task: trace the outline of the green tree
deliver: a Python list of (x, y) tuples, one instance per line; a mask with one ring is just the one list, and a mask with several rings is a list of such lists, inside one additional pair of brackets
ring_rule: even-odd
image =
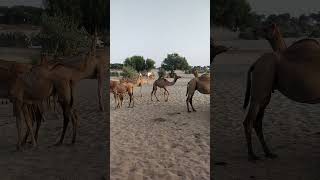
[(189, 67), (189, 65), (185, 57), (181, 57), (180, 55), (176, 53), (171, 53), (173, 54), (168, 54), (166, 58), (164, 60), (161, 65), (162, 68), (168, 71), (171, 71), (171, 74), (173, 74), (175, 70), (187, 70)]
[(140, 72), (144, 70), (145, 70), (145, 61), (143, 57), (144, 56), (131, 56), (133, 57), (126, 58), (123, 64), (125, 65), (123, 66), (130, 66), (136, 70), (136, 71)]
[(155, 68), (155, 61), (151, 59), (147, 58), (145, 64), (146, 70), (149, 71)]
[(251, 8), (249, 3), (245, 0), (215, 0), (212, 12), (213, 16), (211, 24), (217, 25), (219, 26), (223, 26), (234, 30), (238, 28), (243, 29), (250, 21), (250, 14)]
[(51, 53), (55, 55), (69, 55), (75, 53), (77, 53), (80, 48), (88, 47), (90, 40), (89, 35), (84, 28), (78, 28), (79, 24), (70, 17), (62, 15), (47, 16), (45, 12), (42, 16), (42, 28), (41, 32), (39, 36), (44, 51)]
[(84, 26), (88, 33), (92, 35), (94, 38), (95, 43), (98, 35), (102, 35), (107, 30), (109, 36), (110, 25), (109, 27), (110, 21), (109, 15), (110, 13), (110, 0), (52, 0), (44, 0), (46, 9), (50, 15), (55, 15), (56, 13), (60, 13), (68, 16), (73, 18), (74, 20), (79, 22), (79, 25)]

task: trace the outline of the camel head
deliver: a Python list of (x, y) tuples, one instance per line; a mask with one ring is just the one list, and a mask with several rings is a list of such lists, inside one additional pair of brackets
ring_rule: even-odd
[(260, 27), (259, 27), (254, 30), (254, 33), (258, 35), (257, 36), (261, 37), (270, 41), (271, 40), (275, 39), (278, 35), (279, 37), (280, 32), (278, 27), (275, 23), (271, 23), (264, 26)]
[(176, 80), (181, 78), (181, 76), (176, 75), (174, 78), (175, 82)]

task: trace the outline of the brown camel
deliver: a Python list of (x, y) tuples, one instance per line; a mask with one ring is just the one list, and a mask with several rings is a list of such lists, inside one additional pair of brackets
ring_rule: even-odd
[(196, 111), (193, 106), (192, 99), (195, 92), (197, 89), (200, 93), (205, 94), (210, 94), (210, 74), (204, 74), (199, 77), (198, 78), (198, 73), (195, 69), (193, 72), (193, 73), (195, 77), (188, 82), (186, 95), (187, 97), (186, 101), (187, 105), (187, 108), (188, 112), (192, 112), (189, 109), (189, 102), (191, 106), (193, 111)]
[[(15, 73), (19, 74), (24, 73), (30, 71), (32, 65), (24, 63), (17, 63), (13, 61), (0, 60), (1, 67), (0, 70), (0, 98), (7, 99), (9, 99), (9, 89), (10, 79), (11, 79), (16, 75), (11, 72), (9, 72), (10, 68), (14, 66), (15, 70)], [(33, 120), (32, 123), (35, 122), (37, 126), (36, 129), (35, 135), (35, 139), (37, 142), (39, 128), (41, 124), (42, 120), (44, 120), (42, 103), (40, 104), (36, 103), (38, 104), (24, 104), (25, 108), (29, 111), (24, 114), (24, 116), (28, 116)], [(25, 144), (27, 139), (27, 133), (23, 141), (23, 144)], [(14, 107), (13, 113), (14, 111), (14, 116), (18, 117), (18, 116)], [(12, 106), (15, 107), (15, 105)]]
[[(87, 69), (81, 76), (80, 79), (97, 79), (98, 83), (98, 90), (97, 88), (98, 95), (99, 109), (104, 112), (103, 97), (103, 91), (104, 83), (106, 80), (106, 73), (107, 67), (109, 60), (109, 47), (101, 49), (96, 49), (92, 47), (90, 51), (92, 56), (90, 61), (88, 62)], [(59, 61), (58, 62), (70, 68), (74, 68), (79, 69), (84, 59), (81, 57), (75, 57), (71, 58), (59, 59)], [(52, 61), (56, 63), (58, 61)]]
[[(72, 119), (73, 129), (73, 134), (72, 143), (75, 143), (76, 137), (77, 122), (78, 116), (75, 109), (73, 107), (74, 94), (73, 90), (74, 82), (78, 81), (85, 70), (87, 70), (87, 63), (91, 58), (90, 52), (86, 59), (85, 63), (80, 70), (69, 68), (61, 64), (57, 64), (54, 66), (49, 68), (49, 66), (45, 58), (44, 63), (32, 67), (30, 72), (28, 72), (21, 74), (16, 73), (14, 68), (13, 72), (16, 76), (10, 79), (10, 89), (9, 93), (11, 98), (15, 105), (15, 109), (18, 111), (18, 115), (20, 120), (17, 120), (18, 138), (18, 149), (20, 149), (22, 144), (21, 141), (21, 120), (24, 114), (28, 113), (28, 111), (24, 105), (25, 104), (33, 104), (47, 99), (56, 94), (59, 98), (59, 102), (63, 110), (64, 117), (64, 121), (62, 134), (59, 141), (56, 145), (62, 144), (67, 126), (70, 118)], [(25, 115), (25, 120), (28, 127), (27, 133), (31, 132), (31, 137), (33, 146), (36, 146), (36, 142), (33, 133), (31, 125), (31, 120)]]
[(142, 98), (142, 91), (143, 85), (148, 83), (148, 79), (147, 79), (142, 76), (138, 76), (140, 77), (132, 79), (128, 78), (124, 78), (120, 80), (120, 82), (124, 82), (131, 83), (135, 86), (138, 87), (140, 87), (140, 95)]
[[(287, 49), (287, 46), (278, 26), (274, 23), (272, 23), (262, 28), (258, 28), (256, 31), (264, 37), (270, 44), (274, 52), (279, 52), (283, 51)], [(301, 48), (305, 48), (310, 50), (310, 48), (320, 48), (320, 44), (317, 40), (308, 38), (304, 38), (306, 39), (299, 40), (298, 42), (295, 42), (301, 45), (298, 46), (295, 47), (299, 49)], [(301, 44), (300, 43), (299, 41), (303, 41), (303, 43)]]
[(168, 86), (173, 86), (179, 78), (182, 78), (179, 76), (175, 75), (174, 79), (175, 80), (171, 82), (164, 78), (158, 78), (153, 84), (153, 89), (151, 93), (151, 101), (153, 101), (152, 96), (154, 95), (156, 98), (158, 102), (159, 100), (156, 95), (157, 87), (162, 88), (165, 90), (164, 93), (164, 99), (167, 92), (167, 98), (165, 99), (166, 103), (168, 101), (169, 93), (167, 89), (165, 88)]
[(120, 82), (119, 81), (111, 80), (110, 81), (110, 85), (109, 83), (110, 90), (109, 88), (110, 93), (113, 93), (115, 102), (117, 104), (116, 88), (116, 87)]
[(263, 148), (266, 157), (270, 158), (274, 158), (277, 156), (271, 152), (264, 139), (262, 127), (262, 120), (264, 115), (264, 111), (270, 100), (273, 89), (277, 89), (288, 98), (297, 102), (313, 104), (320, 102), (320, 84), (318, 80), (320, 73), (319, 68), (320, 70), (320, 51), (318, 43), (310, 43), (310, 40), (300, 40), (283, 50), (271, 53), (267, 53), (261, 56), (249, 69), (248, 74), (247, 87), (244, 104), (244, 110), (250, 102), (249, 110), (243, 123), (245, 132), (248, 150), (249, 160), (257, 160), (258, 158), (253, 151), (251, 137), (252, 129), (254, 128)]
[(122, 107), (123, 99), (126, 93), (128, 93), (130, 99), (128, 108), (130, 108), (131, 103), (132, 101), (132, 109), (134, 106), (134, 100), (133, 93), (134, 85), (131, 83), (124, 82), (116, 84), (116, 85), (114, 89), (115, 98), (115, 102), (117, 103), (116, 109)]

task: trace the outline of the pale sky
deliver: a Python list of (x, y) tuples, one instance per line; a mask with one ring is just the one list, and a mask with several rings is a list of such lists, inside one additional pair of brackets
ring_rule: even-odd
[(111, 30), (110, 34), (111, 48), (111, 63), (122, 63), (125, 58), (135, 55), (141, 55), (145, 58), (150, 58), (156, 61), (157, 68), (167, 55), (175, 52), (186, 58), (190, 65), (209, 65), (210, 51), (210, 0), (121, 0), (111, 0), (110, 25)]

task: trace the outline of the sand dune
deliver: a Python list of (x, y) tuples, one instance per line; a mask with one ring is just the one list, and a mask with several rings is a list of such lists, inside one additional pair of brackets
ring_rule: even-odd
[(115, 106), (112, 95), (111, 104), (111, 114), (110, 118), (111, 134), (111, 158), (110, 171), (112, 180), (119, 179), (141, 180), (143, 179), (158, 180), (162, 179), (171, 180), (202, 180), (209, 179), (210, 167), (209, 152), (210, 148), (209, 121), (209, 96), (201, 94), (197, 92), (194, 97), (194, 105), (198, 112), (194, 113), (188, 113), (186, 107), (186, 83), (194, 76), (182, 74), (183, 78), (179, 79), (175, 85), (167, 89), (170, 93), (169, 102), (165, 102), (161, 90), (157, 92), (160, 102), (150, 101), (150, 95), (152, 88), (151, 84), (143, 88), (143, 97), (140, 97), (139, 88), (135, 88), (135, 108), (127, 108), (128, 104), (128, 96), (123, 107), (114, 111)]

